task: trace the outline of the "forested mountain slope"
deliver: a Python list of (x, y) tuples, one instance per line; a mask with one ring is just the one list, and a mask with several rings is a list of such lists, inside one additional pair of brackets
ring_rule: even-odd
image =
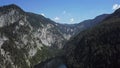
[(66, 45), (64, 48), (66, 50), (66, 54), (67, 64), (68, 68), (120, 68), (120, 9), (119, 9), (114, 12), (114, 13), (109, 16), (98, 25), (90, 29), (88, 29), (80, 33), (75, 37), (70, 40)]

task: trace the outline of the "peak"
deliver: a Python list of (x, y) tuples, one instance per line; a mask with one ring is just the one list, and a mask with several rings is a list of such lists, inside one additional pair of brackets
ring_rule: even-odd
[(0, 8), (0, 12), (4, 13), (8, 12), (12, 10), (16, 10), (22, 12), (24, 11), (18, 6), (14, 4), (10, 4), (10, 5), (1, 6)]
[(116, 10), (115, 13), (120, 13), (120, 8)]
[(11, 4), (3, 6), (4, 7), (19, 7), (15, 4)]
[(113, 16), (116, 17), (120, 17), (120, 8), (118, 9), (112, 14), (111, 13), (112, 18)]
[(17, 9), (22, 9), (20, 7), (15, 4), (11, 4), (9, 5), (5, 5), (0, 7), (1, 8), (10, 8), (8, 9), (12, 8)]

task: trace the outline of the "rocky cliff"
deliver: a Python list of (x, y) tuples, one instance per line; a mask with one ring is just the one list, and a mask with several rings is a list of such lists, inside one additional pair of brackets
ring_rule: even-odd
[(53, 57), (54, 57), (55, 53), (56, 55), (58, 50), (63, 47), (63, 45), (66, 40), (58, 29), (55, 25), (55, 22), (51, 21), (50, 19), (46, 18), (41, 15), (38, 15), (33, 13), (29, 13), (24, 11), (19, 7), (13, 4), (9, 5), (0, 7), (0, 59), (0, 68), (28, 68), (39, 62), (43, 61), (48, 58)]

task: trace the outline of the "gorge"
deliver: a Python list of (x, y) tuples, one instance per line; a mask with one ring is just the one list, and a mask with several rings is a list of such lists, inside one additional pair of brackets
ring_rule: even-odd
[(57, 23), (48, 18), (44, 17), (43, 15), (37, 14), (31, 12), (27, 12), (22, 9), (18, 6), (14, 4), (9, 4), (11, 5), (1, 6), (0, 9), (0, 68), (119, 68), (120, 66), (120, 46), (119, 48), (120, 42), (120, 9), (117, 9), (114, 13), (110, 14), (103, 14), (98, 16), (93, 19), (86, 20), (81, 22), (77, 24), (63, 24)]

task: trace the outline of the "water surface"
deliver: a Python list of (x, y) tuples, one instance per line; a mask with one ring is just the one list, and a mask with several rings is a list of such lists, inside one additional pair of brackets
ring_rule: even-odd
[(61, 64), (58, 68), (67, 68), (65, 64)]

